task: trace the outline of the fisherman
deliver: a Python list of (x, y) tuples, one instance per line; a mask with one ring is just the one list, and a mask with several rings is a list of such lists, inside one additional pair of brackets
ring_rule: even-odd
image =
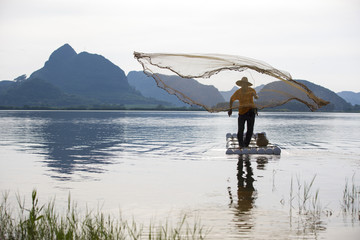
[[(258, 112), (254, 103), (254, 98), (259, 98), (256, 92), (252, 87), (251, 89), (252, 84), (248, 81), (247, 77), (243, 77), (242, 79), (237, 81), (236, 83), (240, 88), (231, 96), (230, 101), (230, 109), (228, 112), (229, 118), (232, 114), (232, 106), (234, 101), (239, 100), (238, 114), (239, 112), (238, 121), (238, 131), (237, 136), (239, 143), (239, 148), (248, 147), (253, 133), (255, 118), (255, 114)], [(247, 124), (247, 130), (246, 135), (244, 140), (244, 133), (245, 121)]]

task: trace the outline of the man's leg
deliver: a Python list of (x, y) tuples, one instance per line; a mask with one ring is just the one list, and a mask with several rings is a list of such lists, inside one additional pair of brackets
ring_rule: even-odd
[(246, 148), (249, 144), (251, 140), (251, 138), (253, 134), (255, 119), (255, 115), (254, 111), (250, 110), (250, 112), (248, 112), (247, 123), (247, 130), (244, 144)]
[(244, 147), (244, 136), (243, 138), (244, 133), (245, 117), (243, 115), (239, 115), (238, 120), (238, 131), (237, 136), (239, 144), (239, 147)]

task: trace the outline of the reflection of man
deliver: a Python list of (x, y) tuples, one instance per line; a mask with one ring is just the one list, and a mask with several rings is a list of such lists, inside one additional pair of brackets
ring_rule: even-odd
[[(237, 172), (238, 185), (238, 189), (237, 193), (238, 199), (238, 203), (236, 207), (238, 209), (238, 213), (236, 214), (239, 218), (239, 227), (247, 229), (251, 229), (253, 226), (253, 218), (250, 211), (252, 210), (256, 197), (256, 192), (253, 185), (254, 180), (253, 175), (253, 171), (251, 166), (250, 159), (249, 155), (239, 155), (238, 164), (237, 163), (238, 169), (237, 167), (238, 173)], [(245, 165), (245, 170), (244, 168)]]
[[(244, 147), (248, 147), (249, 143), (250, 143), (253, 132), (255, 117), (256, 107), (254, 103), (253, 98), (258, 98), (255, 90), (250, 87), (252, 85), (245, 76), (243, 78), (235, 83), (241, 87), (231, 96), (230, 101), (230, 109), (228, 112), (229, 118), (232, 114), (232, 106), (234, 101), (239, 100), (239, 106), (238, 110), (239, 114), (238, 119), (238, 131), (237, 135), (239, 143), (240, 148)], [(243, 137), (244, 131), (244, 126), (246, 121), (247, 125), (247, 130), (245, 138), (245, 142)]]

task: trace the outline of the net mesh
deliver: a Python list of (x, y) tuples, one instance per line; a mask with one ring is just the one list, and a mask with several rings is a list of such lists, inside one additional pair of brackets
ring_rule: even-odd
[[(258, 109), (280, 106), (292, 100), (296, 100), (305, 104), (312, 112), (329, 103), (328, 102), (315, 96), (313, 92), (303, 84), (293, 80), (290, 74), (284, 71), (279, 70), (262, 61), (244, 57), (231, 55), (209, 54), (181, 54), (159, 53), (144, 53), (134, 52), (134, 56), (142, 66), (144, 73), (156, 80), (157, 86), (176, 96), (182, 101), (191, 105), (195, 105), (200, 106), (210, 112), (228, 111), (230, 109), (229, 100), (232, 93), (236, 91), (235, 82), (247, 75), (258, 95), (258, 99), (255, 100), (255, 104)], [(236, 109), (237, 105), (233, 104), (232, 108)], [(218, 90), (223, 88), (223, 92)], [(224, 90), (226, 87), (231, 89)]]

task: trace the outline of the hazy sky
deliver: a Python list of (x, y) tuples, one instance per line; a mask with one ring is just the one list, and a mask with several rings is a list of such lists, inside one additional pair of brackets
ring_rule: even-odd
[(360, 0), (221, 0), (215, 1), (207, 0), (62, 0), (0, 0), (0, 80), (11, 80), (20, 75), (25, 74), (29, 75), (34, 71), (42, 67), (52, 52), (65, 43), (69, 43), (78, 53), (84, 51), (101, 54), (127, 72), (142, 69), (133, 56), (133, 51), (148, 52), (201, 53), (218, 53), (245, 56), (264, 61), (277, 68), (291, 73), (294, 79), (305, 79), (328, 88), (336, 92), (346, 90), (360, 92)]

